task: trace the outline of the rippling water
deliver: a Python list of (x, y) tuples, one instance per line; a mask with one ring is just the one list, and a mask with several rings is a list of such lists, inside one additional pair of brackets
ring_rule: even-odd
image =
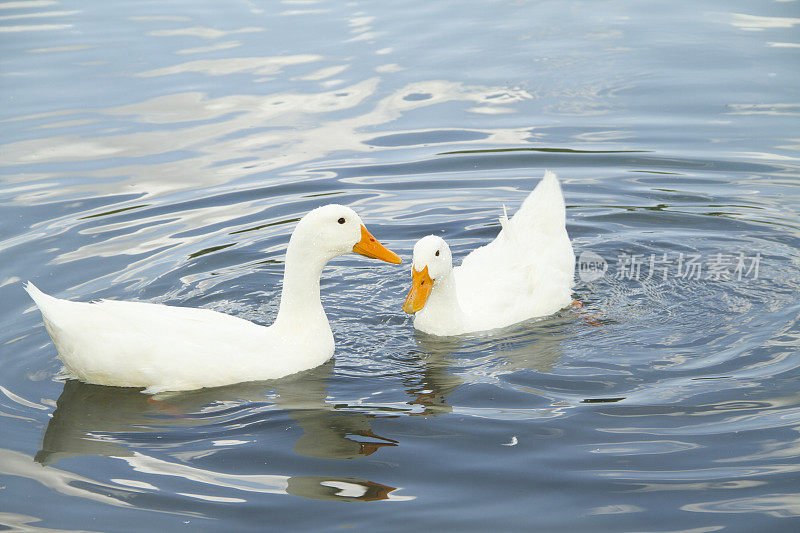
[[(539, 529), (543, 531), (796, 531), (800, 515), (800, 407), (799, 382), (800, 178), (800, 9), (797, 1), (759, 2), (408, 2), (391, 5), (306, 0), (160, 3), (23, 0), (0, 2), (0, 314), (0, 528), (111, 531), (189, 527), (205, 530), (286, 529)], [(148, 397), (138, 391), (59, 381), (60, 363), (21, 282), (30, 278), (46, 292), (70, 299), (131, 299), (216, 309), (267, 325), (275, 315), (285, 247), (296, 220), (313, 207), (334, 201), (354, 207), (379, 239), (408, 259), (415, 240), (432, 232), (448, 238), (458, 259), (495, 236), (502, 204), (515, 209), (547, 167), (563, 178), (569, 232), (577, 254), (598, 254), (608, 265), (604, 277), (583, 276), (574, 293), (584, 306), (488, 335), (442, 339), (416, 333), (401, 308), (410, 270), (350, 256), (333, 261), (323, 274), (323, 299), (338, 342), (334, 361), (284, 380)]]

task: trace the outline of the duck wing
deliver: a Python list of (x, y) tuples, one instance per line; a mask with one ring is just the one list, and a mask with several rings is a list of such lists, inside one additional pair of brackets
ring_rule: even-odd
[(575, 258), (565, 225), (565, 204), (558, 179), (553, 172), (546, 171), (544, 176), (510, 220), (505, 213), (500, 217), (501, 231), (493, 241), (471, 252), (455, 270), (459, 301), (466, 314), (480, 320), (486, 329), (505, 326), (531, 317), (549, 315), (570, 303), (573, 282)]
[(193, 380), (202, 386), (209, 380), (233, 372), (245, 373), (238, 356), (264, 343), (268, 329), (237, 317), (205, 309), (169, 306), (151, 303), (104, 300), (92, 303), (63, 300), (47, 295), (30, 283), (25, 287), (41, 312), (45, 325), (69, 374), (84, 381), (108, 385), (131, 386), (150, 386), (172, 380), (174, 389), (189, 388)]

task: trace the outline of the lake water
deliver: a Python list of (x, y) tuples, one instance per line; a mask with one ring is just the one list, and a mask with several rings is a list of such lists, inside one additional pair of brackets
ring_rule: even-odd
[[(610, 2), (338, 2), (309, 0), (169, 3), (25, 0), (0, 2), (0, 503), (0, 528), (17, 531), (246, 530), (510, 530), (620, 532), (797, 531), (800, 527), (800, 254), (800, 1)], [(215, 309), (268, 325), (276, 314), (285, 247), (296, 220), (310, 209), (332, 201), (356, 208), (374, 235), (407, 260), (400, 268), (351, 255), (331, 262), (322, 279), (323, 300), (337, 340), (336, 357), (326, 365), (286, 379), (149, 398), (139, 392), (58, 380), (61, 363), (21, 282), (32, 279), (42, 290), (70, 300), (127, 299)], [(446, 340), (415, 333), (401, 307), (410, 279), (409, 257), (415, 240), (433, 232), (448, 239), (457, 259), (496, 236), (502, 205), (515, 210), (547, 168), (562, 178), (570, 237), (583, 268), (574, 295), (584, 306), (494, 333)]]

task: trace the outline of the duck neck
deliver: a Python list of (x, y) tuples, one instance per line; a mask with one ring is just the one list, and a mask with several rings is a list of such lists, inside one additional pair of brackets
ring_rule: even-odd
[(418, 313), (423, 320), (429, 319), (434, 320), (438, 323), (443, 325), (447, 324), (453, 329), (458, 329), (463, 322), (465, 316), (460, 304), (457, 296), (456, 281), (452, 270), (445, 275), (440, 277), (435, 280), (435, 285), (425, 304), (425, 307)]
[(319, 257), (304, 253), (290, 242), (286, 257), (282, 290), (279, 311), (274, 324), (278, 328), (299, 325), (306, 328), (316, 325), (314, 321), (320, 321), (327, 325), (327, 319), (320, 298), (320, 279), (323, 268), (327, 262), (327, 258)]

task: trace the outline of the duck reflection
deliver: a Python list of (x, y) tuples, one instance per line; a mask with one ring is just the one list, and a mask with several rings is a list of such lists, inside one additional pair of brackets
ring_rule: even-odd
[[(66, 382), (34, 460), (44, 465), (51, 465), (63, 458), (87, 455), (117, 457), (129, 462), (134, 469), (156, 474), (176, 475), (198, 481), (211, 477), (215, 479), (265, 476), (236, 476), (211, 472), (144, 455), (137, 450), (137, 434), (169, 429), (196, 428), (201, 424), (223, 420), (232, 427), (240, 424), (243, 417), (249, 417), (265, 409), (272, 411), (276, 407), (286, 412), (305, 433), (294, 443), (294, 452), (305, 456), (328, 459), (352, 459), (373, 454), (383, 446), (397, 446), (397, 441), (376, 435), (370, 428), (372, 416), (361, 412), (339, 411), (327, 401), (327, 382), (332, 373), (333, 361), (315, 369), (282, 379), (269, 382), (253, 382), (217, 388), (147, 396), (134, 389), (92, 385), (72, 380)], [(280, 476), (282, 480), (278, 492), (318, 499), (368, 501), (386, 499), (395, 488), (366, 480), (347, 478), (303, 476), (290, 477)]]
[(397, 446), (398, 441), (376, 435), (371, 429), (370, 424), (374, 416), (357, 412), (338, 410), (336, 406), (326, 403), (327, 387), (326, 379), (332, 374), (333, 362), (329, 362), (321, 367), (276, 382), (274, 389), (276, 396), (273, 400), (277, 406), (286, 411), (291, 418), (296, 420), (305, 433), (295, 442), (294, 451), (304, 456), (327, 459), (351, 459), (371, 455), (381, 448)]
[(318, 476), (295, 476), (288, 479), (286, 493), (317, 500), (336, 501), (375, 501), (388, 500), (403, 501), (413, 499), (413, 497), (392, 494), (397, 488), (355, 478), (337, 478)]
[(330, 459), (349, 459), (369, 455), (385, 446), (397, 446), (397, 441), (374, 434), (370, 427), (372, 416), (364, 413), (343, 412), (327, 402), (327, 381), (332, 373), (333, 361), (312, 370), (270, 382), (251, 382), (217, 388), (147, 396), (134, 389), (92, 385), (72, 380), (66, 382), (43, 438), (42, 447), (35, 459), (42, 464), (51, 464), (62, 458), (80, 455), (127, 456), (131, 454), (122, 438), (130, 433), (149, 431), (154, 427), (194, 427), (203, 419), (233, 408), (247, 408), (249, 413), (272, 402), (296, 421), (305, 433), (295, 442), (294, 451), (305, 456)]
[(415, 354), (418, 359), (419, 371), (404, 377), (403, 381), (407, 392), (411, 398), (409, 404), (419, 406), (421, 410), (411, 412), (409, 416), (436, 416), (452, 412), (452, 407), (447, 404), (446, 397), (466, 381), (451, 371), (452, 361), (450, 357), (452, 353), (458, 352), (464, 343), (460, 338), (439, 337), (420, 332), (415, 329), (415, 339), (420, 351)]
[[(528, 369), (549, 374), (563, 353), (561, 342), (567, 335), (569, 325), (575, 318), (566, 314), (543, 319), (537, 319), (509, 328), (493, 332), (489, 335), (465, 335), (449, 337), (434, 336), (415, 330), (415, 340), (419, 350), (416, 354), (420, 371), (404, 377), (404, 384), (411, 399), (409, 403), (421, 407), (421, 411), (411, 413), (411, 416), (436, 416), (450, 412), (454, 409), (446, 402), (446, 397), (463, 384), (469, 381), (472, 374), (486, 375), (503, 374)], [(463, 354), (475, 354), (464, 367), (463, 372), (455, 373)]]
[[(204, 501), (247, 502), (245, 498), (223, 496), (219, 493), (231, 493), (240, 496), (244, 493), (249, 495), (264, 494), (292, 495), (316, 500), (337, 501), (410, 501), (414, 496), (396, 494), (397, 488), (358, 478), (330, 476), (290, 476), (266, 474), (245, 475), (231, 474), (193, 467), (179, 462), (172, 462), (133, 451), (120, 458), (141, 475), (150, 475), (146, 478), (154, 483), (140, 481), (134, 485), (129, 480), (119, 479), (100, 481), (51, 466), (44, 468), (34, 463), (28, 455), (17, 451), (0, 448), (0, 474), (9, 477), (23, 477), (70, 497), (76, 497), (116, 506), (146, 508), (153, 504), (152, 492), (160, 490), (155, 476), (177, 477), (198, 486), (191, 492), (177, 493), (181, 497)], [(194, 511), (182, 510), (183, 515), (204, 516)]]
[(572, 327), (575, 323), (575, 316), (570, 309), (562, 313), (544, 319), (538, 318), (524, 323), (510, 332), (495, 352), (497, 356), (502, 357), (506, 363), (503, 369), (504, 373), (521, 370), (533, 370), (540, 373), (551, 373), (555, 365), (564, 354), (562, 344), (564, 340), (572, 335)]

